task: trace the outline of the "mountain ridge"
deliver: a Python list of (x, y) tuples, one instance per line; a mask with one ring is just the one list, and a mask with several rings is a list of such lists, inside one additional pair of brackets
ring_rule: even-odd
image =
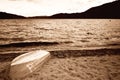
[(0, 12), (0, 19), (24, 19), (26, 17), (19, 15), (13, 14), (4, 12)]
[(112, 19), (120, 19), (120, 1), (116, 1), (114, 2), (113, 2), (101, 5), (101, 6), (91, 8), (88, 10), (84, 12), (80, 13), (70, 13), (72, 14), (65, 13), (61, 13), (55, 14), (51, 16), (40, 16), (26, 17), (14, 14), (4, 12), (0, 12), (0, 19), (57, 19), (55, 18), (60, 19), (72, 19), (70, 18), (75, 19), (79, 19), (84, 18), (82, 19), (86, 18), (84, 19), (88, 18), (88, 19), (90, 18), (95, 19), (93, 18), (97, 19), (98, 18), (103, 19), (101, 18), (105, 19), (103, 18)]
[(96, 7), (91, 8), (88, 10), (82, 13), (73, 13), (71, 14), (63, 13), (52, 15), (51, 18), (109, 18), (116, 19), (120, 19), (120, 1), (114, 1), (116, 2), (109, 3)]

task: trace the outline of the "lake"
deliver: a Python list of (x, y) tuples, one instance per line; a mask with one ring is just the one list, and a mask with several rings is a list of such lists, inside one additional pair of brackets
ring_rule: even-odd
[(0, 54), (11, 53), (25, 52), (28, 51), (42, 49), (49, 50), (53, 50), (70, 49), (68, 50), (75, 49), (79, 49), (97, 47), (105, 48), (106, 47), (120, 47), (120, 20), (118, 19), (0, 19)]

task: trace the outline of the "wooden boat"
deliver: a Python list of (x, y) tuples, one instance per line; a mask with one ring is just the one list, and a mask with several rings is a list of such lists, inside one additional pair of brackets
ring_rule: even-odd
[(34, 51), (23, 54), (15, 58), (11, 63), (10, 74), (9, 74), (11, 78), (11, 79), (15, 80), (13, 79), (18, 79), (22, 78), (35, 71), (36, 69), (41, 68), (41, 67), (50, 57), (50, 53), (46, 51), (42, 50), (37, 50), (39, 51)]

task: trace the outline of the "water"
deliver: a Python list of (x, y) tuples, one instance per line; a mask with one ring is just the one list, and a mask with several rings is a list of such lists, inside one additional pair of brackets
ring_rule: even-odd
[(54, 49), (76, 49), (94, 47), (101, 47), (118, 46), (119, 48), (120, 42), (120, 20), (114, 19), (73, 19), (5, 19), (1, 19), (0, 22), (0, 53), (9, 53), (14, 51), (15, 52), (19, 51), (22, 52), (30, 50), (43, 49), (49, 49), (47, 50)]

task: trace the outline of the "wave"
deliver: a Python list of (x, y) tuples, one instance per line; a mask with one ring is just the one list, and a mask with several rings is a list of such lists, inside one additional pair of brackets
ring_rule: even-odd
[(52, 41), (54, 42), (44, 42), (40, 41), (42, 42), (23, 42), (15, 43), (5, 44), (1, 44), (0, 47), (1, 48), (16, 47), (21, 47), (34, 46), (49, 46), (62, 44), (66, 44), (73, 43), (72, 41), (68, 41), (58, 42)]
[(11, 40), (16, 41), (24, 41), (24, 38), (0, 38), (0, 41), (7, 41)]
[(108, 46), (120, 46), (120, 43), (110, 43), (108, 44), (106, 45)]
[(4, 44), (0, 45), (0, 48), (7, 47), (5, 48), (10, 47), (20, 47), (33, 46), (41, 46), (41, 45), (45, 46), (52, 45), (56, 45), (60, 43), (58, 42), (19, 42), (21, 43), (16, 43)]

